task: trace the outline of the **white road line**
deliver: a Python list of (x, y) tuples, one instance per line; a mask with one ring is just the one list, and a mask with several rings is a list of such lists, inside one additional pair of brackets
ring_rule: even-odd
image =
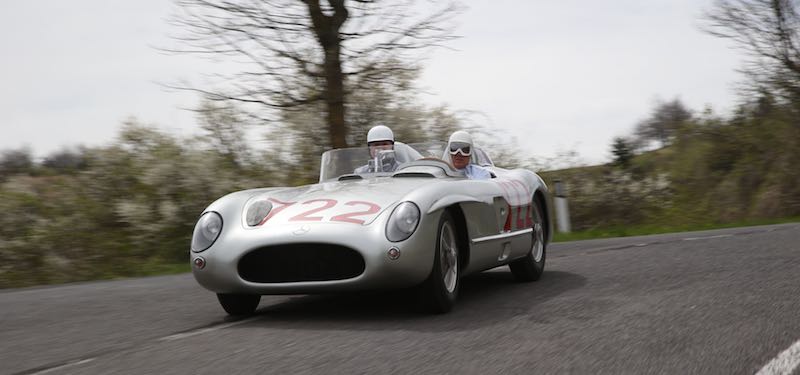
[(734, 235), (730, 234), (725, 234), (723, 235), (719, 235), (700, 237), (695, 237), (683, 238), (682, 240), (686, 241), (690, 241), (708, 239), (720, 238), (731, 237)]
[(794, 344), (784, 351), (758, 371), (755, 375), (790, 375), (800, 364), (800, 339), (794, 343)]
[(246, 323), (257, 319), (254, 317), (229, 323), (222, 324), (209, 327), (181, 333), (175, 334), (157, 339), (160, 341), (171, 341), (178, 340), (214, 331), (238, 325)]
[[(181, 333), (176, 334), (160, 338), (158, 341), (173, 341), (193, 336), (242, 324), (255, 320), (257, 317), (250, 318), (228, 323), (221, 324), (214, 326)], [(62, 370), (94, 361), (97, 358), (89, 358), (85, 359), (72, 361), (64, 364), (39, 371), (31, 374), (32, 375), (41, 375), (50, 373), (55, 371)]]
[(90, 358), (86, 359), (69, 362), (65, 364), (47, 369), (31, 374), (32, 375), (37, 375), (46, 374), (55, 371), (59, 370), (63, 370), (70, 367), (81, 365), (87, 363), (91, 362), (96, 358)]

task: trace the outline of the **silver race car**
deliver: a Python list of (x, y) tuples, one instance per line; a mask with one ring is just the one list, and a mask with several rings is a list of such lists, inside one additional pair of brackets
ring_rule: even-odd
[(546, 248), (552, 233), (547, 186), (537, 174), (523, 169), (509, 170), (495, 167), (486, 153), (478, 148), (473, 153), (473, 162), (484, 166), (494, 174), (490, 180), (468, 180), (462, 172), (452, 168), (443, 144), (408, 145), (397, 142), (393, 151), (383, 151), (371, 159), (367, 147), (331, 150), (323, 153), (319, 183), (307, 186), (254, 189), (231, 193), (217, 200), (205, 209), (195, 227), (190, 252), (194, 278), (204, 287), (216, 293), (223, 308), (231, 315), (251, 314), (257, 307), (262, 294), (315, 294), (418, 286), (423, 302), (433, 312), (448, 312), (457, 299), (460, 277), (507, 264), (518, 281), (538, 280), (544, 269)]

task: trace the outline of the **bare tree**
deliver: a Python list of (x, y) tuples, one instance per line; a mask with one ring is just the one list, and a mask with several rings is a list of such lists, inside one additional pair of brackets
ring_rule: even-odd
[(262, 109), (287, 109), (324, 102), (326, 128), (331, 147), (347, 147), (347, 132), (346, 113), (348, 94), (373, 81), (392, 82), (398, 72), (415, 68), (398, 62), (408, 60), (414, 51), (440, 45), (453, 37), (451, 19), (461, 9), (455, 0), (424, 2), (413, 0), (327, 0), (176, 0), (181, 10), (174, 20), (186, 32), (178, 37), (186, 47), (173, 51), (231, 57), (245, 66), (244, 71), (227, 74), (220, 72), (217, 76), (226, 86), (212, 89), (191, 87), (213, 100), (230, 100), (253, 104), (263, 113)]
[(767, 91), (785, 99), (796, 100), (800, 99), (800, 17), (797, 0), (717, 0), (714, 9), (706, 15), (709, 23), (705, 30), (713, 35), (732, 40), (751, 57), (743, 70), (753, 80), (757, 94)]
[(202, 129), (206, 131), (206, 135), (202, 138), (225, 159), (229, 163), (235, 168), (239, 168), (251, 161), (250, 147), (247, 143), (245, 134), (246, 126), (245, 122), (241, 119), (240, 112), (234, 105), (223, 105), (219, 103), (209, 101), (205, 101), (197, 111), (198, 115), (198, 120)]

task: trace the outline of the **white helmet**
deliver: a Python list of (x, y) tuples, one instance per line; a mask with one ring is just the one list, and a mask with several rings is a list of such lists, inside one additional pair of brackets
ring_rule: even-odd
[(373, 127), (368, 131), (367, 138), (367, 143), (379, 141), (390, 141), (394, 144), (394, 136), (392, 131), (389, 127), (382, 125), (378, 125)]
[(460, 153), (465, 156), (471, 156), (473, 151), (471, 150), (474, 148), (471, 135), (465, 131), (455, 131), (449, 139), (447, 147), (447, 151), (450, 155), (454, 155)]
[(455, 132), (454, 132), (449, 139), (449, 143), (457, 142), (466, 143), (470, 145), (472, 145), (473, 144), (471, 135), (468, 132), (460, 130)]

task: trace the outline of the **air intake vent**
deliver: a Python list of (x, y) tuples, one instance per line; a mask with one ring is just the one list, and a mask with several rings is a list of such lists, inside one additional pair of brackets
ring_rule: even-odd
[(391, 176), (394, 177), (399, 177), (404, 178), (402, 177), (421, 178), (435, 178), (434, 174), (422, 172), (398, 172)]
[(330, 244), (310, 243), (301, 243), (263, 247), (253, 250), (240, 259), (238, 266), (239, 275), (245, 280), (258, 283), (278, 283), (312, 281), (325, 281), (349, 279), (361, 275), (365, 269), (365, 263), (363, 257), (356, 251), (348, 247)]

